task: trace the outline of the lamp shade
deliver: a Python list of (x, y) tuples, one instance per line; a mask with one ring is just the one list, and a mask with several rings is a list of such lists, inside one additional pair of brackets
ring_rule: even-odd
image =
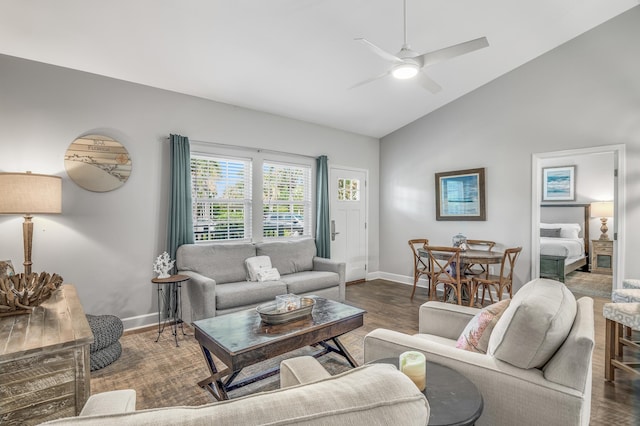
[(591, 203), (590, 207), (590, 211), (591, 217), (596, 218), (609, 217), (613, 217), (614, 209), (613, 202), (609, 201), (603, 202), (595, 202)]
[(0, 173), (0, 214), (24, 214), (61, 213), (62, 195), (61, 197), (62, 189), (61, 177), (48, 175), (28, 173)]

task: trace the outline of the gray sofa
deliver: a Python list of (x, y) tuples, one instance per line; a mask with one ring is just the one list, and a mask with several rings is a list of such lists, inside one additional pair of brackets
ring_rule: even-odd
[(483, 413), (475, 424), (479, 426), (544, 425), (549, 426), (588, 425), (590, 420), (592, 373), (592, 359), (594, 347), (594, 324), (593, 299), (586, 297), (576, 300), (564, 284), (553, 280), (537, 279), (526, 284), (515, 294), (507, 309), (498, 320), (490, 336), (487, 353), (473, 352), (456, 348), (456, 341), (479, 310), (474, 308), (438, 302), (427, 302), (421, 306), (419, 316), (419, 334), (409, 335), (390, 330), (376, 329), (364, 338), (364, 362), (396, 356), (407, 350), (422, 351), (428, 360), (442, 364), (463, 374), (476, 385), (484, 400)]
[[(316, 295), (341, 302), (345, 301), (345, 264), (316, 256), (316, 247), (314, 239), (304, 238), (295, 240), (257, 243), (228, 243), (186, 244), (178, 248), (176, 265), (179, 273), (190, 277), (189, 281), (182, 285), (187, 288), (183, 293), (183, 319), (189, 322), (251, 308), (265, 302), (275, 300), (275, 296), (290, 293), (301, 295)], [(247, 281), (246, 259), (255, 256), (269, 256), (273, 267), (277, 269), (280, 275), (280, 280), (259, 282)]]
[(426, 399), (409, 378), (387, 363), (367, 365), (331, 377), (313, 357), (300, 357), (283, 361), (281, 367), (281, 389), (195, 407), (172, 407), (135, 411), (135, 390), (125, 390), (108, 392), (91, 396), (79, 416), (51, 421), (46, 425), (151, 425), (155, 426), (170, 425), (186, 426), (205, 425), (229, 426), (246, 425), (345, 425), (382, 426), (395, 424), (425, 426), (429, 418), (429, 405)]

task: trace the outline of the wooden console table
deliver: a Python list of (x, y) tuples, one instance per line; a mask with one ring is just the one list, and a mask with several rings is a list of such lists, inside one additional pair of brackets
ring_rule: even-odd
[(90, 366), (89, 347), (94, 339), (74, 286), (66, 284), (62, 286), (45, 302), (30, 313), (0, 318), (0, 425), (31, 425), (58, 418), (78, 415), (90, 394)]

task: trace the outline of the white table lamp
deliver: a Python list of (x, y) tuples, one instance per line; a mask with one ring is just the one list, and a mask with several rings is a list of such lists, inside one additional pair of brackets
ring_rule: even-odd
[(61, 193), (62, 185), (60, 176), (45, 175), (28, 173), (0, 173), (0, 214), (24, 214), (23, 232), (24, 252), (24, 263), (25, 275), (31, 274), (31, 260), (33, 229), (32, 214), (36, 213), (53, 214), (61, 213), (62, 197)]

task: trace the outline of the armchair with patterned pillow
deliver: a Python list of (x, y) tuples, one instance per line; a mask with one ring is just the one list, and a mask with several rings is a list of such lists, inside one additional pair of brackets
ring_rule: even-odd
[(484, 410), (476, 425), (588, 425), (590, 418), (592, 369), (592, 357), (594, 345), (594, 326), (593, 299), (586, 297), (576, 300), (563, 283), (546, 279), (535, 279), (522, 287), (511, 300), (506, 300), (482, 309), (430, 301), (421, 306), (419, 316), (419, 334), (409, 335), (385, 329), (377, 329), (369, 333), (364, 340), (364, 362), (397, 356), (408, 350), (418, 350), (425, 354), (428, 362), (436, 362), (460, 372), (475, 384), (484, 399)]

